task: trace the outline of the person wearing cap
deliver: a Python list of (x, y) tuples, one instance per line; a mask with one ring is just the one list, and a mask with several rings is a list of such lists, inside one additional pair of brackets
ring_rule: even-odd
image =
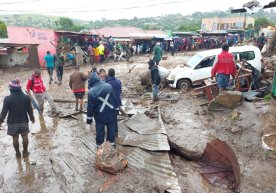
[(28, 126), (29, 118), (33, 124), (35, 120), (33, 113), (33, 110), (31, 105), (31, 101), (30, 97), (24, 94), (21, 89), (20, 80), (16, 79), (10, 82), (9, 85), (10, 95), (5, 97), (4, 100), (2, 110), (0, 116), (0, 126), (3, 123), (8, 113), (7, 125), (8, 123), (8, 129), (7, 134), (13, 137), (13, 145), (16, 152), (16, 157), (21, 159), (21, 154), (19, 148), (19, 134), (21, 135), (23, 142), (23, 158), (27, 157), (29, 155), (28, 148), (29, 139), (28, 141), (29, 125)]
[(229, 85), (230, 77), (231, 74), (233, 78), (234, 76), (235, 78), (236, 70), (235, 60), (233, 54), (229, 53), (229, 45), (226, 43), (225, 42), (222, 46), (222, 52), (215, 58), (214, 65), (211, 72), (211, 76), (212, 80), (216, 75), (216, 79), (218, 83), (219, 91), (220, 92), (227, 89)]
[(153, 94), (153, 104), (156, 101), (158, 101), (158, 87), (161, 81), (161, 79), (159, 75), (158, 66), (156, 65), (155, 64), (154, 60), (149, 60), (148, 65), (149, 63), (149, 69), (151, 72), (151, 79)]
[(35, 70), (33, 75), (29, 78), (26, 87), (26, 91), (29, 95), (31, 89), (38, 103), (41, 113), (42, 115), (44, 108), (44, 101), (46, 100), (49, 104), (52, 110), (53, 115), (54, 114), (58, 114), (60, 112), (58, 111), (57, 110), (56, 106), (54, 103), (52, 98), (47, 91), (44, 85), (41, 75), (41, 71), (39, 69)]
[(157, 42), (154, 48), (153, 47), (153, 52), (154, 56), (153, 59), (156, 65), (159, 65), (159, 61), (160, 62), (162, 58), (163, 52), (162, 48), (160, 46), (160, 42)]
[(115, 133), (117, 118), (116, 105), (115, 95), (112, 86), (100, 80), (96, 72), (93, 72), (90, 79), (91, 83), (94, 86), (89, 90), (88, 95), (87, 118), (86, 123), (90, 125), (93, 121), (93, 116), (96, 124), (96, 143), (97, 147), (104, 143), (105, 135), (105, 127), (107, 127), (107, 135), (106, 139), (115, 147)]

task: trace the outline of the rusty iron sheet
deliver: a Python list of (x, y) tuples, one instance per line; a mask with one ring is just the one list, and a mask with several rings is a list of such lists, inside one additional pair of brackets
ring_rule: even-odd
[(121, 145), (126, 145), (130, 146), (139, 147), (146, 150), (153, 151), (169, 151), (170, 149), (170, 148), (167, 137), (165, 134), (160, 134), (146, 135), (142, 135), (132, 132), (124, 137), (121, 143)]
[(231, 189), (236, 191), (239, 189), (240, 181), (240, 169), (238, 161), (236, 156), (230, 146), (224, 142), (218, 139), (206, 144), (203, 156), (199, 163), (201, 167), (201, 172), (204, 177), (211, 183), (217, 186), (221, 187), (225, 189)]
[(130, 129), (138, 133), (143, 135), (152, 134), (165, 134), (167, 133), (164, 127), (161, 126), (160, 120), (156, 119), (152, 119), (148, 117), (144, 114), (136, 114), (127, 121), (125, 123)]
[(158, 189), (159, 189), (158, 192), (160, 192), (181, 193), (181, 189), (178, 183), (178, 179), (176, 174), (173, 168), (171, 161), (167, 152), (165, 153), (149, 153), (139, 148), (134, 149), (131, 153), (127, 155), (127, 157), (129, 161), (129, 165), (135, 168), (140, 169), (144, 169), (147, 171), (151, 172), (153, 176), (153, 179), (157, 185)]

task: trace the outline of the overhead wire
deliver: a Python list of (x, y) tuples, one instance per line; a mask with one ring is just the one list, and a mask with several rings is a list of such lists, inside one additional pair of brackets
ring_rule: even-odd
[[(114, 8), (106, 9), (102, 9), (84, 10), (66, 10), (60, 11), (51, 9), (45, 10), (33, 11), (31, 12), (38, 13), (75, 13), (94, 12), (104, 12), (108, 11), (125, 10), (136, 9), (145, 8), (154, 7), (162, 5), (167, 5), (172, 4), (183, 3), (183, 0), (176, 0), (168, 2), (157, 3), (146, 5), (135, 6), (123, 7)], [(4, 10), (3, 8), (0, 12), (13, 12), (24, 13), (28, 13), (31, 11), (25, 10)], [(152, 2), (152, 1), (156, 2), (156, 0), (148, 0), (143, 2)], [(139, 3), (138, 1), (137, 3)]]
[(46, 0), (30, 0), (28, 1), (24, 1), (10, 2), (4, 2), (0, 3), (0, 5), (11, 5), (16, 4), (31, 3), (44, 1)]

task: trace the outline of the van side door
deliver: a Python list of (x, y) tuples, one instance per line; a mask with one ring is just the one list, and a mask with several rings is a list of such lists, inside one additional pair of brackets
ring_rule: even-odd
[(211, 72), (214, 61), (216, 56), (207, 56), (209, 57), (205, 57), (198, 65), (196, 65), (193, 71), (193, 81), (196, 81), (204, 79), (211, 77)]

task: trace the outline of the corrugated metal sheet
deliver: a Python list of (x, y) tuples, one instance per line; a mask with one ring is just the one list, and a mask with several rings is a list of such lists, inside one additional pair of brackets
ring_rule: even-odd
[(170, 149), (170, 148), (167, 137), (165, 134), (161, 134), (143, 135), (137, 134), (133, 132), (129, 134), (125, 136), (125, 137), (122, 141), (122, 145), (126, 145), (133, 146), (152, 151), (169, 151)]
[(236, 155), (228, 144), (218, 139), (214, 140), (214, 141), (207, 143), (203, 156), (199, 163), (201, 167), (201, 172), (204, 177), (206, 177), (209, 182), (217, 186), (221, 187), (225, 189), (229, 189), (238, 190), (240, 185), (240, 169), (238, 161)]
[(165, 129), (157, 119), (152, 119), (148, 117), (144, 114), (137, 114), (132, 117), (126, 122), (125, 123), (130, 129), (138, 133), (143, 135), (152, 134), (165, 134), (167, 133)]
[(134, 167), (138, 169), (144, 169), (152, 173), (153, 175), (153, 179), (156, 183), (158, 188), (159, 188), (159, 192), (164, 192), (166, 191), (172, 193), (181, 193), (181, 189), (179, 185), (178, 184), (178, 179), (176, 174), (171, 163), (168, 153), (156, 153), (152, 154), (138, 148), (137, 148), (128, 155), (127, 156), (129, 160), (129, 165)]
[(134, 131), (132, 131), (122, 122), (118, 122), (118, 129), (119, 133), (118, 131), (119, 138), (124, 138), (129, 134), (132, 132)]
[(96, 141), (95, 140), (95, 136), (91, 134), (92, 135), (83, 136), (85, 137), (80, 138), (80, 140), (91, 152), (95, 155), (97, 151)]

